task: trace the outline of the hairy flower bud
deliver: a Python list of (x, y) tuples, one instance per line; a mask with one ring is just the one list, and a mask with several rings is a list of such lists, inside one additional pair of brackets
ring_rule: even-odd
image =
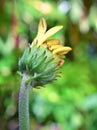
[(22, 74), (24, 73), (28, 74), (31, 78), (26, 81), (28, 82), (33, 80), (34, 86), (41, 86), (51, 82), (54, 80), (55, 80), (59, 73), (59, 68), (64, 62), (63, 63), (64, 54), (68, 53), (71, 49), (70, 47), (64, 47), (60, 42), (58, 39), (48, 40), (47, 39), (62, 28), (62, 26), (57, 26), (52, 28), (46, 32), (46, 28), (47, 28), (45, 19), (42, 18), (39, 23), (38, 32), (37, 36), (36, 37), (33, 41), (31, 45), (25, 50), (23, 55), (22, 56), (19, 61), (19, 70)]

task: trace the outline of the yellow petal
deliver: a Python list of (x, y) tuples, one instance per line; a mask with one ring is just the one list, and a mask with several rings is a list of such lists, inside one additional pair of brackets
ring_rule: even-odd
[(57, 66), (56, 65), (56, 69), (57, 69), (64, 64), (64, 60), (60, 60)]
[(53, 39), (51, 40), (47, 40), (44, 44), (46, 43), (48, 46), (56, 45), (60, 43), (61, 42), (57, 39)]
[(39, 44), (42, 44), (44, 42), (51, 36), (63, 28), (63, 26), (57, 26), (55, 27), (54, 27), (47, 31), (44, 35), (39, 41)]
[(59, 49), (57, 48), (63, 47), (63, 46), (59, 44), (60, 45), (53, 45), (49, 48), (52, 50)]
[(53, 54), (58, 54), (56, 53), (62, 54), (66, 54), (70, 51), (73, 50), (69, 47), (61, 47), (53, 51)]
[(38, 27), (38, 32), (36, 38), (37, 36), (37, 38), (41, 36), (46, 32), (47, 26), (46, 22), (44, 18), (40, 19), (40, 21)]

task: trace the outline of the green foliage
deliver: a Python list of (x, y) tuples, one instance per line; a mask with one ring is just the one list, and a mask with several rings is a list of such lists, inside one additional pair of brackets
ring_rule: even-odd
[[(18, 61), (21, 55), (29, 42), (31, 43), (37, 31), (37, 25), (40, 17), (45, 17), (47, 20), (48, 28), (52, 27), (56, 25), (64, 25), (64, 30), (52, 38), (59, 37), (63, 44), (69, 45), (72, 47), (73, 51), (68, 54), (64, 66), (61, 68), (62, 72), (61, 76), (57, 80), (51, 84), (47, 85), (47, 87), (38, 90), (34, 89), (34, 92), (30, 91), (30, 106), (31, 118), (34, 122), (32, 128), (32, 129), (36, 129), (35, 125), (40, 124), (41, 129), (49, 130), (54, 128), (51, 128), (54, 123), (60, 126), (60, 130), (97, 130), (97, 68), (97, 40), (96, 36), (97, 30), (97, 11), (96, 2), (91, 0), (86, 1), (82, 0), (68, 0), (64, 8), (62, 2), (64, 1), (48, 0), (45, 1), (39, 0), (40, 3), (35, 4), (35, 1), (30, 1), (24, 0), (14, 1), (5, 0), (1, 0), (0, 3), (0, 130), (13, 129), (16, 127), (18, 118), (18, 94), (21, 77), (17, 76)], [(68, 2), (69, 8), (65, 8), (67, 4)], [(67, 12), (63, 10), (63, 9), (68, 9)], [(60, 6), (62, 7), (60, 11)], [(12, 124), (16, 124), (15, 126)]]
[[(91, 129), (96, 130), (96, 126), (93, 126), (93, 122), (94, 124), (97, 120), (97, 118), (96, 118), (93, 120), (91, 120), (91, 118), (94, 114), (95, 113), (96, 115), (96, 111), (95, 111), (97, 106), (95, 100), (96, 102), (96, 96), (95, 94), (94, 98), (89, 95), (94, 95), (95, 91), (96, 91), (95, 84), (96, 83), (91, 83), (91, 79), (88, 75), (91, 73), (90, 66), (87, 64), (83, 66), (81, 64), (83, 63), (79, 62), (75, 63), (67, 62), (62, 69), (63, 70), (62, 77), (60, 78), (55, 82), (51, 85), (48, 85), (47, 89), (43, 89), (35, 93), (34, 102), (32, 109), (32, 110), (34, 113), (39, 122), (43, 122), (48, 119), (48, 122), (50, 117), (52, 114), (52, 121), (54, 122), (58, 122), (63, 126), (63, 130), (65, 128), (69, 130), (74, 129), (74, 130), (78, 130), (79, 128), (83, 128), (83, 127), (85, 123), (85, 130)], [(91, 108), (92, 106), (92, 113), (88, 113)], [(91, 122), (91, 126), (89, 123), (86, 122)], [(86, 98), (89, 97), (90, 99)]]

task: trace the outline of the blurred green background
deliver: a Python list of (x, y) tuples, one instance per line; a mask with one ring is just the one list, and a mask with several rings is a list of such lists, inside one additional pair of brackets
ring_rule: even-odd
[(23, 52), (29, 43), (31, 43), (37, 32), (37, 28), (40, 17), (44, 17), (47, 21), (48, 29), (54, 26), (59, 25), (63, 25), (64, 29), (56, 34), (51, 38), (59, 38), (63, 44), (67, 46), (71, 46), (73, 50), (66, 56), (66, 60), (64, 64), (61, 69), (62, 73), (60, 78), (52, 84), (48, 84), (45, 88), (30, 90), (30, 110), (31, 126), (31, 130), (97, 130), (97, 1), (95, 0), (0, 0), (0, 130), (18, 130), (18, 99), (19, 89), (21, 78), (17, 73), (18, 67), (18, 61)]

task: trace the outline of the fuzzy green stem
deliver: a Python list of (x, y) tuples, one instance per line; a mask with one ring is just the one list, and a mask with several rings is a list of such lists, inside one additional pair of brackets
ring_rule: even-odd
[(26, 84), (26, 79), (27, 81), (28, 77), (26, 74), (23, 74), (23, 76), (20, 89), (19, 98), (19, 130), (30, 130), (29, 115), (29, 93), (30, 85), (28, 84)]

